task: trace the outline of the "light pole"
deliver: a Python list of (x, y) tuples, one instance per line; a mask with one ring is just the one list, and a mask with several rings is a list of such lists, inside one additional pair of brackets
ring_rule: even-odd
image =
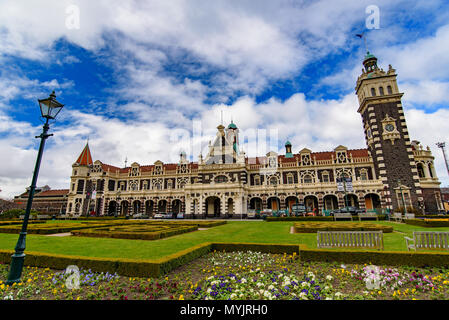
[(38, 100), (40, 106), (41, 114), (46, 120), (41, 135), (34, 137), (41, 139), (31, 185), (29, 190), (29, 194), (25, 213), (21, 231), (15, 249), (15, 253), (13, 254), (7, 281), (6, 284), (10, 284), (20, 282), (25, 256), (24, 252), (26, 247), (26, 243), (27, 227), (32, 205), (34, 195), (41, 161), (45, 143), (45, 140), (49, 137), (54, 135), (52, 134), (48, 134), (49, 127), (48, 123), (50, 119), (55, 119), (58, 114), (62, 109), (64, 105), (63, 105), (56, 100), (55, 92), (53, 91), (47, 99)]

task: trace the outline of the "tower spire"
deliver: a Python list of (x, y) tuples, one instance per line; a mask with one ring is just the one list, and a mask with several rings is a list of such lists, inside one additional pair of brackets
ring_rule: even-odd
[(83, 150), (75, 163), (75, 164), (85, 166), (89, 166), (93, 165), (93, 163), (89, 146), (87, 141), (85, 146)]

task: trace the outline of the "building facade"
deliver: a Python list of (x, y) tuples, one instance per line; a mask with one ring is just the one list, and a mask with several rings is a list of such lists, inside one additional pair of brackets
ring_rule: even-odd
[[(346, 206), (353, 206), (368, 210), (395, 209), (402, 207), (412, 207), (422, 212), (436, 212), (443, 209), (440, 186), (433, 164), (434, 159), (429, 148), (423, 148), (419, 142), (410, 140), (401, 101), (402, 94), (397, 85), (395, 70), (390, 65), (387, 73), (377, 66), (377, 58), (368, 53), (363, 62), (364, 67), (355, 88), (359, 101), (358, 111), (361, 116), (367, 145), (366, 149), (350, 149), (341, 145), (329, 152), (315, 152), (306, 148), (294, 154), (292, 144), (286, 141), (284, 154), (270, 152), (263, 156), (252, 158), (239, 149), (239, 129), (232, 121), (227, 128), (219, 124), (214, 142), (209, 144), (209, 151), (205, 158), (200, 155), (197, 162), (187, 161), (185, 153), (181, 153), (178, 163), (164, 163), (158, 160), (152, 165), (141, 165), (134, 162), (130, 167), (120, 168), (92, 160), (88, 143), (72, 167), (71, 185), (68, 195), (67, 212), (72, 215), (80, 215), (94, 212), (101, 215), (124, 215), (141, 213), (151, 215), (158, 213), (185, 213), (187, 218), (224, 217), (239, 218), (246, 215), (249, 210), (291, 210), (292, 204), (301, 203), (319, 214)], [(349, 190), (342, 190), (338, 182), (343, 180), (353, 185)]]

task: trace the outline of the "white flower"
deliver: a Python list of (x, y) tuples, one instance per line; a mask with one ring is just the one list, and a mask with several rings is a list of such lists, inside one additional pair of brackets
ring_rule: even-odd
[(329, 286), (325, 286), (324, 289), (326, 291), (327, 291), (331, 288)]
[(326, 300), (332, 300), (332, 298), (330, 297), (326, 297), (325, 301)]
[(268, 290), (271, 290), (275, 288), (273, 285), (270, 285), (268, 288)]
[(341, 268), (345, 269), (347, 267), (343, 264), (342, 263)]
[(308, 300), (307, 296), (305, 292), (301, 292), (299, 295), (300, 298), (304, 300)]
[(334, 278), (330, 275), (327, 275), (326, 278), (326, 280), (330, 281)]
[(211, 288), (208, 288), (207, 293), (210, 293), (212, 291)]
[(233, 293), (232, 293), (230, 297), (232, 299), (236, 298), (237, 296), (237, 294)]
[(301, 286), (304, 288), (308, 287), (311, 285), (307, 282), (301, 282)]
[(242, 278), (241, 281), (241, 283), (245, 283), (248, 281), (244, 278)]
[(336, 294), (335, 292), (335, 297), (341, 297), (343, 294), (339, 292), (337, 292)]
[(260, 287), (265, 285), (264, 284), (260, 282), (259, 281), (256, 285), (258, 286), (256, 287)]

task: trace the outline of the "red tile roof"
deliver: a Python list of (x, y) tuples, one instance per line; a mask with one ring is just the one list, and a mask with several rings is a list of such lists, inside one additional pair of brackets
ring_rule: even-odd
[(69, 189), (62, 189), (58, 190), (49, 190), (41, 192), (37, 194), (36, 193), (36, 197), (46, 197), (59, 196), (63, 196), (68, 194), (69, 193)]
[(75, 163), (76, 164), (85, 166), (89, 166), (93, 164), (93, 163), (88, 143), (86, 143), (86, 145)]

